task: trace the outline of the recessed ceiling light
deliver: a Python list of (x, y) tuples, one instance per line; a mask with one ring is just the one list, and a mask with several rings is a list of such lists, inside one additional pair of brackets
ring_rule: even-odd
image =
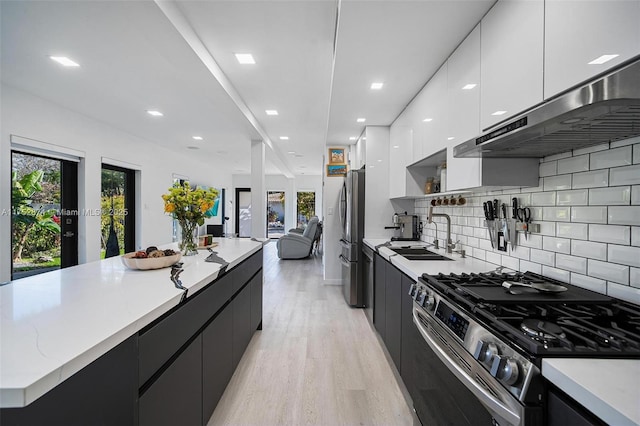
[(295, 154), (295, 151), (288, 151), (288, 154), (293, 154), (291, 155)]
[(603, 55), (595, 59), (588, 63), (590, 65), (596, 65), (603, 64), (619, 56), (618, 54), (609, 54), (607, 55)]
[(279, 139), (282, 140), (289, 140), (289, 137), (287, 136), (280, 136)]
[(301, 158), (304, 156), (301, 154), (295, 154), (294, 156), (297, 158)]
[(365, 137), (364, 137), (361, 139), (365, 141), (368, 139)]
[(380, 159), (378, 159), (377, 162), (382, 162), (382, 160)]
[(374, 165), (370, 165), (369, 168), (374, 168)]
[(572, 119), (568, 119), (561, 122), (563, 124), (573, 124), (579, 122), (583, 120), (583, 118), (570, 118)]
[(400, 147), (398, 145), (394, 145), (393, 148), (397, 149)]
[(430, 122), (434, 119), (430, 118), (427, 118), (423, 119), (423, 122)]
[(451, 140), (455, 139), (455, 137), (449, 137), (446, 139)]
[(255, 64), (255, 61), (252, 55), (253, 54), (243, 53), (236, 53), (235, 55), (237, 59), (240, 64)]
[(79, 64), (75, 62), (67, 57), (59, 56), (49, 56), (50, 58), (51, 59), (66, 67), (79, 67)]
[(353, 136), (351, 137), (349, 137), (350, 142), (351, 141), (353, 141), (357, 140), (357, 137)]
[(383, 83), (381, 82), (375, 82), (371, 84), (370, 88), (374, 90), (379, 90), (383, 87)]
[(473, 83), (469, 83), (462, 87), (463, 90), (470, 90), (476, 87), (477, 84)]
[(152, 116), (157, 117), (163, 116), (163, 113), (159, 112), (161, 111), (153, 110), (147, 110), (147, 113)]
[(188, 146), (187, 148), (191, 150), (197, 150), (200, 148), (196, 146)]
[(202, 141), (203, 139), (203, 137), (199, 136), (192, 136), (192, 139), (199, 141)]
[(502, 110), (498, 110), (491, 114), (491, 115), (498, 116), (505, 114), (507, 111)]
[(276, 116), (278, 115), (278, 111), (276, 110), (265, 110), (266, 114), (270, 116)]
[(355, 120), (359, 123), (362, 123), (366, 121), (366, 118), (357, 118), (357, 120)]

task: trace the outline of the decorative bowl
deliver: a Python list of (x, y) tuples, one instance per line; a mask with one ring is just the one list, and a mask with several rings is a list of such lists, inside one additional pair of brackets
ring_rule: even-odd
[(121, 259), (123, 263), (127, 268), (135, 270), (148, 270), (166, 268), (178, 262), (181, 258), (181, 254), (179, 251), (176, 255), (153, 258), (134, 258), (135, 252), (122, 255)]

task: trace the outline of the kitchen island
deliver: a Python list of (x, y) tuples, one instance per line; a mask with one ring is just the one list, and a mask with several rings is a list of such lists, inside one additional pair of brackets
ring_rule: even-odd
[[(170, 268), (146, 271), (127, 269), (117, 257), (21, 279), (0, 287), (1, 316), (0, 393), (0, 419), (3, 425), (20, 420), (22, 412), (30, 412), (28, 419), (37, 419), (38, 404), (48, 408), (48, 399), (67, 402), (59, 409), (72, 412), (114, 398), (123, 407), (103, 407), (108, 411), (121, 411), (126, 424), (154, 424), (153, 414), (145, 412), (145, 401), (161, 402), (167, 396), (155, 385), (176, 385), (165, 380), (176, 375), (172, 370), (187, 356), (186, 370), (178, 373), (177, 377), (195, 373), (189, 366), (198, 363), (207, 348), (214, 348), (210, 358), (227, 360), (228, 367), (223, 374), (225, 381), (230, 378), (253, 332), (261, 326), (262, 286), (262, 242), (246, 239), (216, 239), (217, 263), (204, 261), (210, 254), (205, 250), (182, 259), (184, 271), (179, 278), (187, 291), (176, 288), (170, 279)], [(96, 418), (59, 419), (62, 424), (110, 423), (100, 419), (100, 407), (94, 408)], [(85, 394), (77, 394), (80, 384), (93, 383)], [(206, 424), (206, 408), (195, 416)], [(54, 413), (48, 412), (49, 423), (56, 423)], [(200, 362), (200, 376), (209, 367)], [(114, 375), (117, 380), (105, 386), (101, 380), (109, 381)], [(226, 343), (206, 340), (217, 339), (217, 332)], [(215, 392), (219, 394), (221, 384), (217, 383)], [(163, 407), (156, 407), (157, 413), (163, 413)], [(200, 399), (191, 393), (188, 399)], [(165, 422), (172, 417), (165, 412)]]

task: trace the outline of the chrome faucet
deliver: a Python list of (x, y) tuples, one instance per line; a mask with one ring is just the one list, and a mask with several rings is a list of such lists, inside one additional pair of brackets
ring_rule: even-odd
[(451, 235), (451, 220), (449, 215), (441, 213), (433, 213), (433, 206), (430, 206), (427, 221), (428, 219), (428, 223), (433, 223), (433, 217), (444, 217), (447, 221), (447, 230), (446, 249), (447, 253), (451, 253), (456, 244), (452, 244)]

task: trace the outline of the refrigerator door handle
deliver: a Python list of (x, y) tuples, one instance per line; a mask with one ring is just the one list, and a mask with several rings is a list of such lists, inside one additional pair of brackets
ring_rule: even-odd
[(349, 263), (342, 255), (339, 255), (339, 259), (342, 265), (349, 268), (349, 267), (351, 267), (350, 261)]

